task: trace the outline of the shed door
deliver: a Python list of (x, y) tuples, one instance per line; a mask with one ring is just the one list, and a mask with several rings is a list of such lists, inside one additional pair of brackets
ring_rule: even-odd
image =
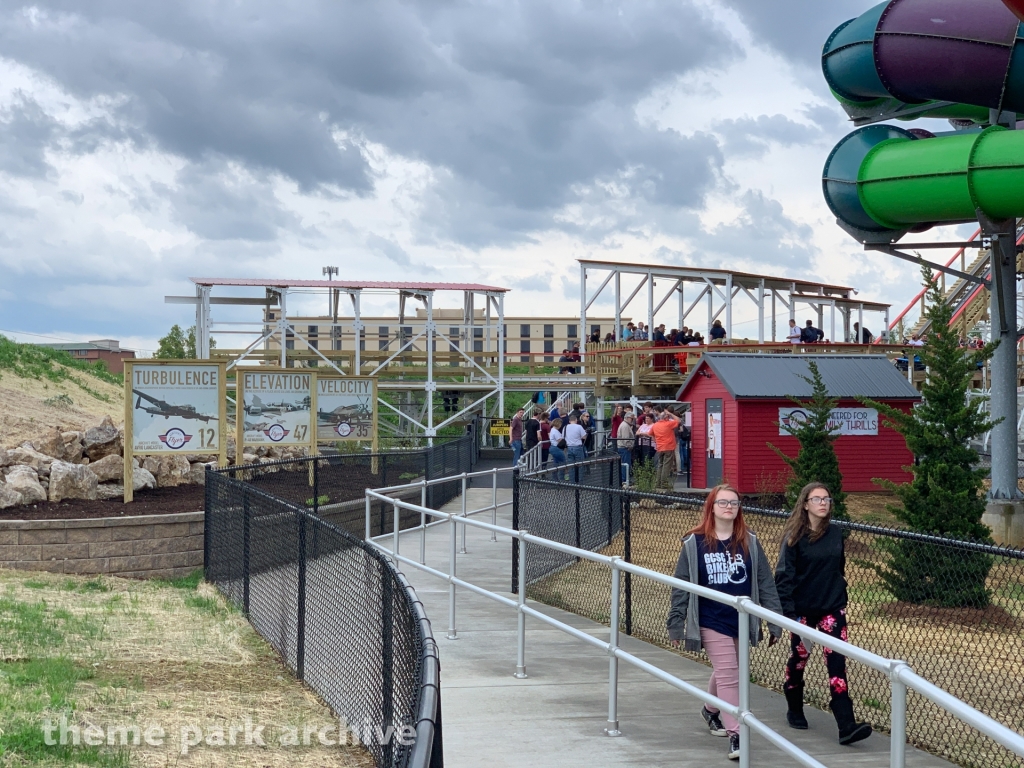
[(723, 399), (710, 399), (706, 401), (705, 416), (706, 421), (705, 430), (706, 437), (705, 444), (706, 468), (706, 478), (705, 487), (711, 488), (721, 483), (723, 475), (723, 431), (722, 427), (723, 409)]

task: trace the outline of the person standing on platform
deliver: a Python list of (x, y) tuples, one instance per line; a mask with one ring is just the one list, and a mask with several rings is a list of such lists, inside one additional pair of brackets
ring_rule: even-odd
[(512, 419), (510, 427), (510, 440), (513, 451), (513, 466), (518, 465), (520, 457), (522, 456), (524, 445), (523, 441), (524, 431), (523, 417), (525, 412), (524, 408), (519, 408)]
[(621, 481), (625, 486), (629, 481), (631, 468), (633, 461), (633, 449), (635, 417), (631, 411), (625, 414), (615, 433), (617, 448), (620, 457), (621, 475)]
[[(794, 508), (783, 529), (781, 549), (775, 576), (782, 612), (785, 616), (840, 640), (848, 641), (846, 609), (848, 599), (845, 575), (845, 547), (842, 529), (830, 525), (832, 506), (831, 494), (825, 485), (815, 482), (807, 485), (801, 490)], [(830, 706), (838, 726), (840, 744), (847, 745), (866, 739), (873, 731), (869, 724), (856, 721), (846, 673), (846, 659), (840, 653), (823, 648), (831, 696)], [(788, 703), (787, 721), (790, 727), (801, 730), (809, 728), (803, 712), (804, 670), (810, 653), (799, 636), (791, 633), (791, 652), (785, 668), (784, 692)]]
[(567, 459), (565, 451), (567, 444), (562, 433), (562, 419), (554, 419), (550, 421), (549, 444), (548, 450), (554, 469), (554, 479), (559, 480), (568, 481), (568, 474), (564, 469)]
[[(580, 425), (575, 412), (571, 412), (568, 417), (568, 424), (564, 427), (563, 434), (566, 444), (565, 452), (567, 461), (571, 464), (577, 464), (586, 460), (585, 442), (587, 437), (586, 429)], [(578, 466), (571, 469), (571, 481), (579, 483), (582, 470)]]
[(801, 344), (802, 333), (801, 330), (797, 325), (795, 319), (789, 319), (788, 341), (792, 344)]
[(654, 439), (657, 463), (657, 490), (666, 491), (673, 491), (676, 471), (676, 448), (677, 440), (676, 431), (680, 423), (679, 417), (665, 409), (651, 428), (651, 433)]
[(541, 460), (542, 466), (546, 468), (549, 457), (551, 420), (548, 413), (542, 413), (540, 419), (540, 432)]
[[(728, 485), (719, 485), (709, 493), (704, 503), (701, 522), (685, 536), (674, 575), (678, 578), (734, 596), (744, 596), (771, 611), (780, 612), (779, 600), (769, 563), (758, 539), (747, 527), (743, 517), (738, 493)], [(736, 608), (680, 589), (672, 589), (667, 628), (672, 646), (683, 644), (688, 652), (706, 651), (713, 667), (707, 692), (735, 706), (739, 703), (739, 662), (738, 655), (739, 617)], [(729, 736), (728, 758), (740, 759), (739, 722), (730, 715), (704, 705), (701, 714), (712, 736)], [(750, 617), (750, 646), (756, 646), (762, 637), (761, 620)], [(782, 629), (769, 623), (770, 647), (781, 637)]]
[(542, 412), (541, 408), (535, 408), (531, 416), (524, 424), (524, 448), (527, 453), (540, 443), (540, 431), (541, 423), (539, 418)]

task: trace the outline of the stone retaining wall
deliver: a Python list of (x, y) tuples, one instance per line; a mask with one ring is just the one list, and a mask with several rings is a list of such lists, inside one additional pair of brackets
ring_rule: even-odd
[(72, 574), (105, 574), (133, 578), (180, 578), (203, 566), (204, 512), (104, 518), (76, 520), (0, 520), (0, 567)]

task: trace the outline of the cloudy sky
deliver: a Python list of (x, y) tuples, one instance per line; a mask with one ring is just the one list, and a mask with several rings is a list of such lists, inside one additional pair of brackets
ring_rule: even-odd
[(189, 276), (319, 278), (323, 264), (339, 265), (342, 279), (474, 280), (514, 288), (506, 307), (511, 314), (573, 314), (579, 310), (577, 257), (731, 268), (840, 282), (902, 307), (917, 289), (917, 268), (865, 253), (837, 228), (821, 197), (820, 171), (830, 148), (851, 128), (822, 81), (817, 54), (831, 29), (874, 4), (869, 0), (635, 0), (631, 2), (261, 1), (183, 0), (177, 3), (43, 1), (33, 5), (0, 3), (0, 332), (26, 339), (114, 337), (148, 350), (173, 322), (192, 323), (190, 308), (163, 304), (163, 295), (192, 293)]

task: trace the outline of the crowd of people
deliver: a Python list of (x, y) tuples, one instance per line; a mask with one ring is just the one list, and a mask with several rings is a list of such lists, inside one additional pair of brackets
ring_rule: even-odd
[[(847, 605), (848, 601), (843, 531), (831, 524), (832, 500), (827, 486), (813, 482), (803, 487), (783, 530), (783, 538), (774, 575), (758, 537), (745, 524), (739, 494), (729, 485), (719, 485), (707, 495), (699, 523), (685, 535), (674, 577), (733, 596), (749, 598), (753, 602), (839, 640), (848, 641)], [(670, 642), (691, 652), (706, 651), (713, 668), (707, 692), (736, 707), (739, 703), (738, 612), (732, 606), (680, 589), (673, 589), (667, 623)], [(830, 692), (830, 706), (838, 727), (839, 742), (845, 746), (867, 738), (873, 730), (869, 724), (855, 720), (844, 655), (823, 647)], [(797, 633), (790, 633), (790, 652), (783, 671), (783, 688), (787, 703), (787, 723), (793, 729), (806, 730), (809, 726), (804, 713), (804, 671), (810, 655), (808, 644)], [(706, 705), (700, 711), (710, 735), (728, 737), (728, 758), (740, 759), (739, 723), (731, 714)], [(749, 622), (749, 643), (754, 647), (763, 639), (761, 621), (754, 619)], [(781, 627), (768, 623), (769, 647), (782, 637)]]
[[(542, 466), (547, 467), (550, 463), (556, 471), (556, 478), (570, 480), (570, 472), (566, 465), (584, 461), (595, 452), (597, 425), (584, 403), (574, 403), (571, 411), (563, 416), (557, 403), (548, 410), (538, 405), (528, 416), (525, 408), (518, 409), (511, 422), (510, 437), (513, 450), (513, 465), (518, 464), (523, 453), (539, 447)], [(580, 479), (579, 468), (572, 468), (571, 479), (577, 483)]]

